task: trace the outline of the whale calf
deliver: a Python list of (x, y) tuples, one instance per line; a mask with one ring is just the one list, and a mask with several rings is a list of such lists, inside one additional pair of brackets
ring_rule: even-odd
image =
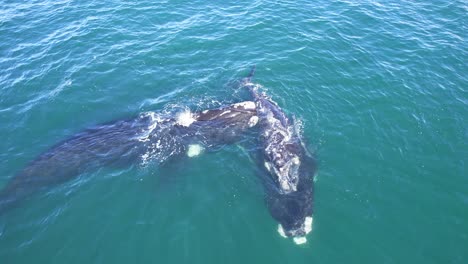
[(252, 68), (249, 77), (245, 78), (242, 85), (249, 91), (256, 105), (259, 127), (259, 139), (261, 146), (258, 161), (264, 172), (267, 176), (261, 178), (266, 191), (266, 203), (272, 217), (279, 222), (278, 232), (285, 237), (293, 237), (296, 243), (302, 243), (306, 242), (305, 236), (311, 231), (312, 225), (313, 201), (313, 179), (316, 167), (315, 159), (309, 153), (302, 142), (302, 138), (295, 125), (278, 105), (267, 95), (261, 91), (262, 87), (250, 81), (256, 68)]
[(257, 121), (255, 103), (248, 101), (229, 105), (218, 109), (210, 109), (198, 112), (185, 111), (172, 115), (150, 112), (143, 113), (134, 118), (119, 120), (99, 125), (81, 132), (57, 144), (38, 156), (12, 178), (0, 192), (0, 215), (11, 209), (33, 194), (50, 187), (67, 181), (87, 171), (106, 166), (128, 166), (133, 163), (153, 161), (160, 163), (179, 155), (192, 156), (200, 152), (200, 148), (209, 149), (236, 142), (246, 130), (256, 125)]

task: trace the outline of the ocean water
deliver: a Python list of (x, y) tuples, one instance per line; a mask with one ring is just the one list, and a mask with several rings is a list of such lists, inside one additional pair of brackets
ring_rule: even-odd
[(241, 95), (234, 83), (247, 74), (251, 65), (257, 65), (255, 79), (289, 115), (301, 121), (307, 146), (317, 157), (319, 166), (315, 186), (313, 229), (305, 245), (297, 245), (277, 234), (277, 225), (265, 207), (262, 187), (256, 176), (253, 163), (242, 147), (233, 145), (177, 163), (160, 166), (136, 164), (123, 168), (102, 168), (36, 195), (14, 210), (0, 217), (0, 263), (366, 263), (467, 263), (468, 259), (468, 65), (468, 6), (466, 1), (357, 0), (353, 1), (190, 1), (106, 1), (44, 0), (18, 1), (0, 0), (0, 188), (30, 161), (58, 142), (88, 127), (112, 120), (131, 117), (145, 111), (160, 111), (169, 107), (189, 108), (206, 107), (240, 101)]

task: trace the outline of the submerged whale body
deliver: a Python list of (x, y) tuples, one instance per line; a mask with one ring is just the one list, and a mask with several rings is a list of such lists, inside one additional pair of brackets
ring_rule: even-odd
[(313, 207), (313, 179), (315, 171), (315, 161), (303, 145), (301, 136), (294, 124), (274, 101), (264, 93), (260, 91), (261, 86), (250, 81), (253, 75), (254, 67), (249, 77), (244, 80), (243, 84), (249, 91), (256, 105), (260, 132), (259, 138), (261, 146), (258, 160), (259, 164), (266, 176), (261, 178), (266, 191), (266, 204), (273, 218), (280, 223), (278, 230), (284, 237), (293, 237), (298, 244), (306, 241), (305, 236), (311, 231)]
[(0, 215), (18, 204), (31, 195), (41, 190), (67, 181), (87, 171), (106, 166), (127, 166), (136, 162), (145, 162), (149, 160), (160, 163), (179, 155), (193, 155), (194, 146), (200, 146), (199, 148), (209, 149), (236, 142), (244, 132), (257, 123), (255, 104), (251, 102), (242, 102), (217, 109), (212, 109), (194, 113), (186, 111), (174, 116), (151, 112), (144, 113), (134, 118), (116, 121), (94, 127), (81, 132), (57, 144), (29, 163), (26, 167), (13, 177), (0, 193)]

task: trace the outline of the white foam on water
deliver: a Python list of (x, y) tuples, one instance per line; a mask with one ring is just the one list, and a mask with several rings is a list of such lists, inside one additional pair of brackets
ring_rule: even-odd
[(141, 155), (141, 166), (147, 166), (151, 161), (155, 159), (160, 159), (162, 162), (164, 159), (165, 158), (161, 157), (161, 149), (163, 148), (161, 140), (157, 140), (157, 142), (150, 145), (149, 146), (145, 153)]
[(300, 138), (302, 138), (303, 133), (304, 129), (304, 124), (302, 120), (295, 117), (293, 117), (293, 121), (294, 121), (292, 126), (293, 132), (294, 133)]
[(278, 228), (277, 230), (280, 235), (281, 236), (285, 238), (287, 238), (287, 237), (283, 228), (281, 224), (280, 225), (279, 223)]
[(146, 166), (147, 165), (150, 158), (150, 154), (151, 153), (147, 152), (145, 153), (141, 156), (142, 162), (141, 160), (141, 164), (142, 166)]
[(194, 122), (196, 121), (196, 120), (190, 110), (185, 110), (177, 115), (176, 119), (178, 124), (182, 126), (188, 127), (189, 126)]
[(162, 121), (161, 117), (159, 116), (154, 112), (145, 112), (147, 113), (143, 113), (142, 116), (148, 116), (150, 119), (150, 123), (147, 129), (144, 130), (143, 134), (138, 137), (137, 139), (142, 142), (144, 142), (149, 141), (149, 137), (154, 129), (157, 127), (158, 123)]
[(307, 241), (306, 237), (294, 237), (293, 239), (296, 244), (299, 245), (306, 243)]
[(201, 153), (204, 149), (201, 145), (197, 144), (192, 144), (194, 145), (189, 145), (187, 153), (188, 158), (189, 157), (194, 157), (200, 155)]

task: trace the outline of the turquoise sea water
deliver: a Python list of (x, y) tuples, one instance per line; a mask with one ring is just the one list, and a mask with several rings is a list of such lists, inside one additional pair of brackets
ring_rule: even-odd
[(299, 246), (277, 234), (277, 226), (264, 205), (262, 187), (255, 175), (254, 165), (243, 149), (235, 145), (185, 161), (183, 165), (143, 166), (139, 164), (122, 169), (102, 168), (40, 194), (0, 218), (0, 263), (466, 263), (468, 259), (468, 125), (468, 45), (467, 41), (468, 7), (466, 1), (238, 1), (231, 3), (220, 1), (0, 1), (0, 183), (2, 187), (30, 161), (58, 142), (92, 125), (133, 116), (144, 111), (156, 111), (169, 107), (208, 107), (224, 102), (237, 102), (240, 96), (232, 83), (247, 74), (250, 65), (257, 65), (256, 82), (262, 84), (284, 110), (303, 122), (303, 132), (308, 148), (316, 154), (319, 164), (316, 184), (314, 223), (307, 244)]

